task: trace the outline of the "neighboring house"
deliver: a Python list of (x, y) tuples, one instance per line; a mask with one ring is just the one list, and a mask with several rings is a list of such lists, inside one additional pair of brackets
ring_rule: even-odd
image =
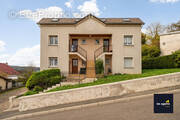
[(15, 70), (7, 64), (1, 63), (0, 64), (0, 74), (5, 74), (5, 76), (9, 79), (15, 80), (18, 79), (18, 75), (21, 74)]
[(175, 31), (177, 32), (172, 32), (165, 34), (161, 34), (160, 37), (160, 43), (161, 55), (169, 55), (178, 50), (180, 50), (180, 31)]
[(104, 63), (104, 71), (106, 74), (111, 73), (113, 74), (120, 73), (138, 74), (142, 72), (141, 67), (141, 28), (144, 23), (138, 18), (98, 18), (90, 14), (83, 18), (45, 18), (39, 21), (38, 23), (40, 27), (41, 35), (41, 46), (40, 69), (42, 70), (50, 68), (60, 68), (62, 72), (70, 74), (76, 74), (80, 73), (82, 74), (86, 74), (87, 77), (91, 78), (95, 77), (95, 60), (102, 59)]
[(0, 75), (0, 92), (2, 90), (6, 90), (12, 88), (12, 80), (7, 78)]

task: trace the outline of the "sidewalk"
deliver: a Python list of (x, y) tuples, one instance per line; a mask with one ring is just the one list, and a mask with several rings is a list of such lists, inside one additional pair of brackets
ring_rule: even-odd
[(118, 96), (106, 98), (103, 98), (91, 100), (80, 102), (73, 103), (69, 104), (66, 104), (54, 106), (43, 108), (41, 108), (33, 110), (28, 111), (20, 112), (18, 110), (6, 112), (1, 113), (0, 115), (0, 119), (8, 118), (13, 116), (27, 114), (39, 112), (52, 110), (57, 109), (63, 108), (76, 106), (85, 105), (89, 104), (94, 103), (105, 101), (114, 100), (123, 98), (132, 97), (144, 95), (148, 94), (152, 94), (160, 92), (164, 92), (173, 90), (180, 89), (180, 86), (174, 86), (176, 87), (164, 88), (153, 90), (152, 90), (141, 92), (131, 94), (127, 94), (122, 96)]

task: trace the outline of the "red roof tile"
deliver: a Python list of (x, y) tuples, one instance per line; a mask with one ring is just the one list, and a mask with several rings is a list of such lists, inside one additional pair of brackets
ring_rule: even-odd
[(4, 73), (8, 75), (16, 75), (21, 74), (15, 70), (8, 65), (3, 63), (0, 63), (0, 72)]

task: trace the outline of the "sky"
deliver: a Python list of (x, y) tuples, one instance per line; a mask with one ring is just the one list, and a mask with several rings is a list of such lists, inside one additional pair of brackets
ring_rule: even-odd
[(142, 29), (144, 31), (146, 27), (150, 24), (155, 22), (159, 22), (164, 25), (176, 22), (180, 19), (180, 0), (0, 0), (0, 63), (6, 63), (6, 62), (10, 65), (26, 66), (32, 64), (36, 66), (40, 66), (40, 30), (38, 25), (36, 24), (41, 18), (46, 17), (82, 17), (90, 13), (94, 14), (95, 16), (104, 18), (108, 17), (112, 17), (114, 18), (119, 17), (123, 18), (132, 17), (138, 17), (142, 19), (145, 23)]

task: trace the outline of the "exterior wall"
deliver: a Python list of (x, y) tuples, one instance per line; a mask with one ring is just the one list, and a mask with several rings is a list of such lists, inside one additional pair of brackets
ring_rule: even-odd
[(176, 34), (172, 34), (162, 35), (160, 37), (160, 43), (161, 55), (169, 55), (173, 53), (171, 52), (174, 52), (178, 50), (180, 50), (180, 32)]
[(109, 84), (93, 86), (89, 87), (80, 88), (69, 90), (59, 91), (51, 93), (47, 93), (29, 96), (18, 98), (19, 100), (19, 109), (20, 111), (24, 111), (39, 108), (56, 105), (60, 104), (64, 104), (89, 100), (93, 99), (117, 96), (123, 95), (129, 93), (141, 92), (142, 91), (151, 90), (160, 88), (169, 87), (180, 85), (180, 73), (171, 73), (173, 74), (162, 75), (137, 79), (127, 81), (123, 81)]
[(0, 85), (2, 88), (2, 90), (5, 90), (6, 88), (6, 81), (4, 79), (0, 78)]
[[(141, 73), (141, 25), (114, 25), (112, 26), (108, 25), (108, 26), (101, 23), (95, 19), (94, 18), (90, 18), (88, 19), (83, 21), (77, 25), (72, 26), (72, 25), (66, 26), (68, 25), (60, 25), (62, 26), (55, 25), (45, 26), (41, 25), (40, 27), (41, 31), (41, 62), (40, 66), (41, 70), (46, 69), (50, 68), (49, 67), (48, 57), (58, 57), (59, 64), (58, 66), (61, 70), (63, 72), (68, 72), (69, 70), (69, 53), (68, 55), (69, 47), (69, 35), (72, 34), (112, 34), (112, 45), (113, 49), (112, 62), (112, 72), (115, 73), (129, 73), (136, 74)], [(133, 57), (134, 61), (134, 67), (131, 69), (125, 69), (124, 66), (124, 57)], [(59, 46), (50, 46), (48, 45), (49, 35), (58, 35), (59, 42)], [(132, 46), (124, 46), (124, 35), (133, 35), (133, 41), (134, 45)]]

